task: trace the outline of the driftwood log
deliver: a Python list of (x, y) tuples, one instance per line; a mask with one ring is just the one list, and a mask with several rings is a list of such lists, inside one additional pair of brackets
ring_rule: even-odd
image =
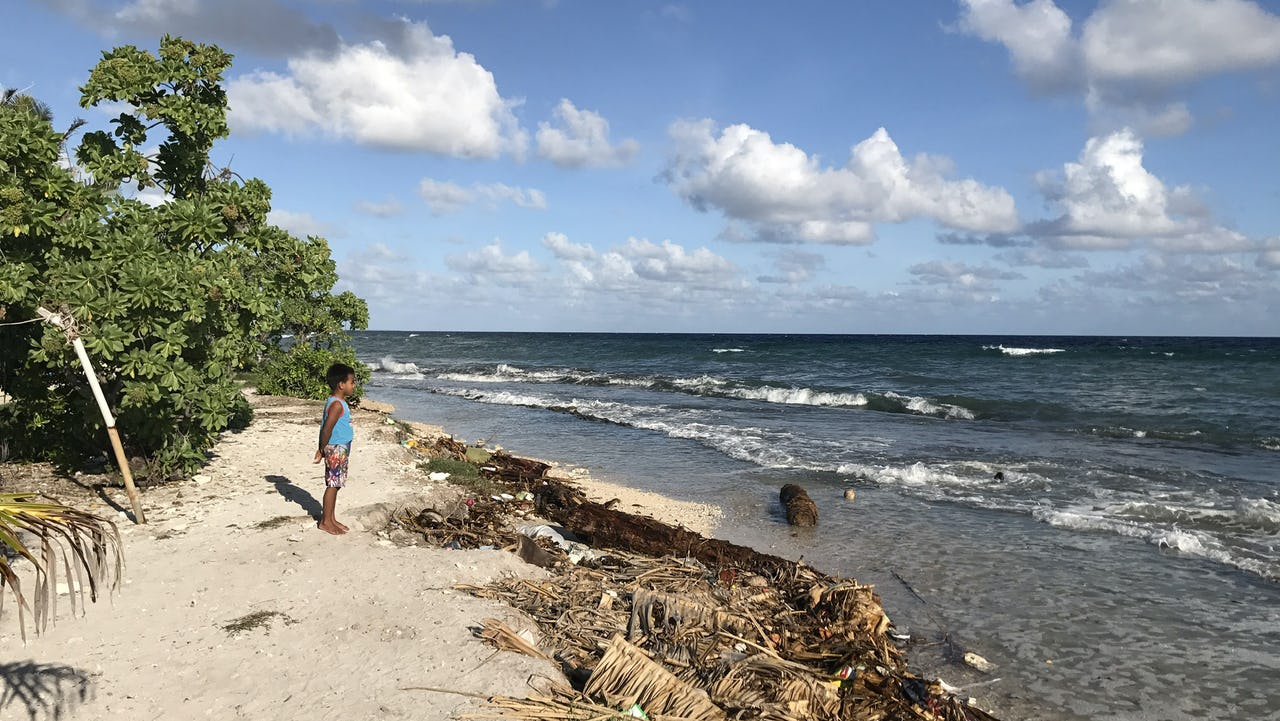
[(785, 508), (789, 525), (809, 527), (816, 526), (818, 522), (818, 508), (803, 488), (795, 484), (785, 484), (780, 491), (780, 499)]

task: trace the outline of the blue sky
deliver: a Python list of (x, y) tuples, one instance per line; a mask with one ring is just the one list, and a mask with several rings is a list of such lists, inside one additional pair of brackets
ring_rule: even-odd
[(78, 108), (78, 88), (104, 49), (128, 43), (154, 51), (165, 32), (217, 44), (236, 56), (227, 78), (233, 134), (214, 149), (214, 162), (265, 180), (275, 191), (272, 220), (296, 233), (326, 236), (338, 263), (341, 286), (369, 300), (373, 329), (896, 333), (1278, 335), (1280, 287), (1280, 3), (1242, 0), (958, 0), (954, 2), (604, 2), (597, 0), (220, 0), (12, 0), (0, 26), (0, 86), (23, 88), (55, 109), (55, 125), (79, 116), (105, 128), (110, 112)]

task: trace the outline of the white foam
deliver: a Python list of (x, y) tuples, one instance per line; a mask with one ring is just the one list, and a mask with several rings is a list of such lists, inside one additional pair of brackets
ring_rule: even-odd
[(417, 333), (410, 333), (407, 338), (412, 338), (417, 337), (420, 335)]
[(966, 478), (946, 471), (931, 467), (920, 461), (907, 466), (872, 466), (861, 464), (842, 464), (837, 469), (837, 473), (851, 475), (885, 485), (919, 488), (923, 487), (936, 488), (945, 486), (970, 488), (988, 485), (988, 479)]
[(445, 373), (439, 375), (439, 379), (459, 382), (478, 383), (493, 383), (504, 382), (506, 379), (497, 376), (484, 374), (458, 373)]
[(984, 345), (983, 350), (999, 350), (1002, 354), (1010, 356), (1023, 356), (1047, 354), (1053, 354), (1065, 352), (1065, 349), (1055, 348), (1034, 348), (1006, 347), (1002, 345), (991, 346), (989, 345)]
[(973, 412), (968, 409), (957, 405), (936, 403), (921, 397), (911, 397), (892, 392), (885, 392), (885, 397), (900, 401), (908, 410), (921, 415), (938, 416), (955, 419), (972, 420), (976, 417)]
[(711, 351), (717, 353), (737, 353), (744, 352), (744, 349), (740, 348), (716, 348)]
[(1039, 510), (1032, 513), (1034, 517), (1051, 525), (1072, 530), (1099, 531), (1143, 540), (1161, 548), (1221, 563), (1268, 578), (1275, 578), (1280, 571), (1266, 562), (1234, 554), (1210, 534), (1176, 527), (1154, 527), (1147, 524), (1074, 510)]
[(749, 389), (735, 389), (725, 394), (733, 397), (748, 400), (761, 400), (773, 403), (835, 407), (858, 407), (867, 405), (868, 401), (865, 395), (861, 393), (852, 394), (821, 392), (806, 388), (753, 388)]
[(374, 365), (369, 365), (374, 370), (381, 370), (398, 376), (402, 376), (414, 379), (422, 379), (424, 377), (419, 368), (412, 362), (404, 363), (396, 361), (391, 356), (386, 356), (381, 359)]

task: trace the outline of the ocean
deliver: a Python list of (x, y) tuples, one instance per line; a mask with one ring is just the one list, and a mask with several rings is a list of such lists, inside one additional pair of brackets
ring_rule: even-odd
[[(395, 404), (398, 418), (441, 424), (458, 438), (503, 446), (514, 453), (584, 467), (606, 480), (721, 506), (726, 518), (715, 535), (876, 585), (891, 619), (908, 635), (913, 667), (952, 684), (1009, 719), (1280, 719), (1280, 384), (1280, 339), (1216, 338), (464, 333), (375, 331), (353, 334), (358, 356), (374, 369), (366, 395)], [(788, 527), (776, 493), (785, 482), (805, 486), (821, 510), (817, 529)], [(997, 667), (985, 675), (958, 660), (963, 651), (978, 653)]]

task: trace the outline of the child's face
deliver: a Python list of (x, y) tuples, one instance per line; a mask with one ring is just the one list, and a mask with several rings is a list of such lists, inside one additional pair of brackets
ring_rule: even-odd
[(353, 374), (349, 374), (346, 379), (339, 384), (338, 390), (342, 392), (344, 396), (353, 395), (355, 388), (355, 379)]

